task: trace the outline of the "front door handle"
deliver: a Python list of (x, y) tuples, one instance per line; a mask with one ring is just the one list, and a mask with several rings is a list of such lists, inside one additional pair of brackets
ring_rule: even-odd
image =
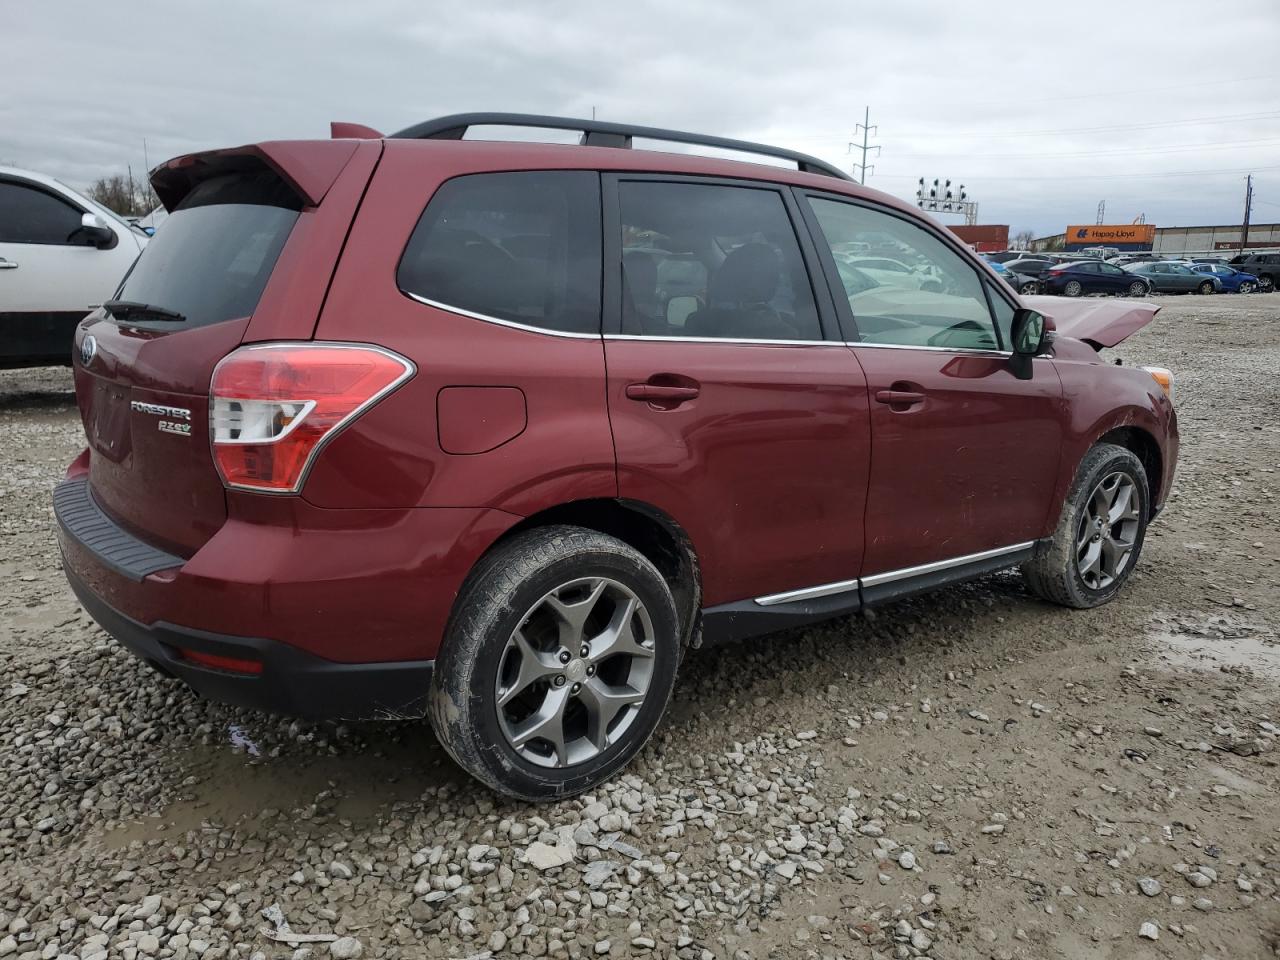
[(20, 266), (17, 262), (11, 261), (0, 257), (0, 270), (9, 270), (16, 269)]
[(876, 392), (875, 399), (879, 402), (893, 406), (918, 404), (924, 402), (925, 398), (924, 394), (913, 391), (887, 389)]
[(665, 403), (678, 403), (697, 398), (700, 392), (698, 386), (671, 385), (650, 383), (634, 383), (628, 385), (625, 390), (626, 396), (630, 399), (641, 401)]

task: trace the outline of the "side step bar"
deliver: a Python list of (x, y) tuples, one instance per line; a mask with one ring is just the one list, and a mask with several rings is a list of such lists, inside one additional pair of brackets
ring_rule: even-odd
[(1037, 540), (902, 569), (704, 608), (702, 612), (703, 632), (701, 645), (706, 646), (738, 640), (822, 621), (855, 612), (863, 607), (885, 603), (1023, 563), (1033, 555), (1038, 545)]

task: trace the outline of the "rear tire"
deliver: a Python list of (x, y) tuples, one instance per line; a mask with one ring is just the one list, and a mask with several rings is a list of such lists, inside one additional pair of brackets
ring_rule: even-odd
[(525, 801), (547, 801), (579, 794), (611, 776), (629, 762), (653, 733), (671, 697), (681, 652), (679, 616), (667, 582), (648, 559), (621, 540), (588, 529), (559, 525), (527, 531), (496, 547), (479, 562), (460, 593), (431, 678), (430, 718), (438, 738), (459, 766), (496, 791)]
[(1198, 286), (1197, 291), (1199, 294), (1204, 295), (1212, 294), (1214, 291), (1213, 283), (1209, 281), (1204, 281)]
[(1115, 444), (1096, 444), (1084, 457), (1065, 501), (1054, 533), (1021, 568), (1024, 579), (1033, 593), (1050, 602), (1077, 609), (1093, 608), (1111, 600), (1127, 581), (1139, 559), (1149, 515), (1149, 487), (1143, 463), (1130, 451)]
[(1069, 297), (1080, 297), (1083, 293), (1083, 289), (1082, 284), (1078, 281), (1072, 280), (1067, 282), (1064, 288), (1064, 294)]

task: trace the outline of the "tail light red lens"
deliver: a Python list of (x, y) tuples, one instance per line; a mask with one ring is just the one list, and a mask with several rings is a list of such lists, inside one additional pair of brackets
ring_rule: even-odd
[(317, 454), (341, 429), (415, 373), (413, 363), (392, 352), (373, 346), (317, 342), (264, 344), (243, 347), (225, 357), (214, 371), (211, 387), (210, 423), (213, 457), (224, 483), (231, 487), (273, 493), (298, 493)]

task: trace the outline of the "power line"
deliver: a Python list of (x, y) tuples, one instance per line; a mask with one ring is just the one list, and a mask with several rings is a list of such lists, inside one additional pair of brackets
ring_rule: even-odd
[(971, 158), (994, 159), (1065, 159), (1141, 155), (1156, 155), (1187, 152), (1197, 152), (1214, 149), (1233, 148), (1246, 145), (1269, 144), (1280, 144), (1280, 138), (1262, 138), (1249, 140), (1227, 141), (1199, 144), (1166, 145), (1149, 148), (1134, 148), (1104, 151), (1091, 150), (1071, 152), (1020, 154), (998, 154), (985, 152), (978, 154), (962, 154), (949, 151), (920, 154), (894, 154), (895, 159), (966, 159)]
[[(1280, 119), (1280, 112), (1274, 111), (1161, 121), (1155, 121), (1097, 126), (1032, 130), (1000, 130), (981, 132), (946, 132), (947, 139), (1002, 139), (1082, 133), (1100, 133), (1155, 129), (1176, 126), (1229, 123), (1275, 119)], [(778, 136), (773, 138), (797, 141), (836, 142), (844, 138), (838, 134), (813, 134), (794, 136)], [(937, 137), (941, 132), (937, 129), (931, 130), (903, 131), (901, 135), (905, 137)]]
[[(1157, 178), (1218, 176), (1246, 174), (1251, 172), (1280, 170), (1280, 166), (1265, 167), (1197, 170), (1160, 173), (1147, 173), (1096, 175), (1066, 175), (1043, 176), (1009, 175), (970, 176), (966, 179), (971, 183), (985, 180), (998, 182), (1011, 181), (1113, 180), (1122, 179), (1150, 179)], [(880, 179), (891, 180), (915, 180), (915, 177), (904, 175), (883, 175)]]

